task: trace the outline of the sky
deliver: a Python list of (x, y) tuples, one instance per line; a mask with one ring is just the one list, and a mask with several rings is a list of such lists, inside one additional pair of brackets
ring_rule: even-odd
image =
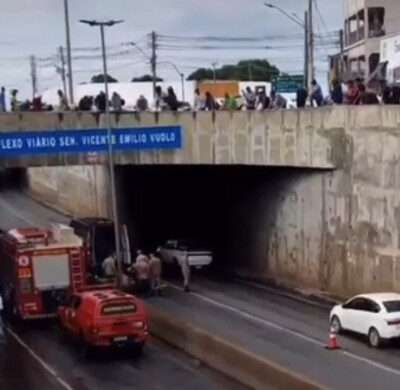
[[(76, 83), (88, 82), (93, 74), (101, 72), (101, 58), (86, 59), (81, 57), (98, 55), (100, 35), (98, 30), (79, 23), (79, 19), (123, 19), (125, 23), (106, 29), (110, 73), (122, 82), (150, 72), (149, 58), (148, 35), (152, 30), (162, 35), (182, 37), (204, 36), (233, 37), (271, 37), (267, 40), (259, 43), (249, 43), (246, 50), (237, 50), (226, 48), (219, 50), (197, 49), (195, 41), (182, 40), (160, 41), (159, 62), (165, 62), (159, 65), (158, 74), (166, 80), (178, 79), (177, 72), (168, 62), (173, 62), (182, 73), (189, 74), (199, 66), (208, 67), (215, 61), (219, 66), (249, 58), (259, 58), (268, 59), (282, 70), (291, 73), (302, 73), (304, 61), (301, 34), (301, 28), (276, 11), (265, 7), (262, 0), (69, 0), (72, 42), (74, 50), (73, 74)], [(65, 44), (65, 33), (63, 0), (2, 0), (0, 19), (0, 84), (9, 88), (18, 88), (22, 97), (31, 96), (29, 56), (34, 55), (38, 58), (38, 86), (40, 92), (52, 87), (61, 87), (61, 80), (56, 71), (56, 58), (57, 48)], [(343, 27), (343, 9), (342, 0), (315, 0), (320, 12), (315, 9), (315, 21), (316, 33), (325, 35)], [(268, 0), (272, 3), (303, 18), (307, 0)], [(319, 47), (317, 51), (317, 76), (323, 84), (326, 80), (327, 55), (336, 52), (334, 48)], [(144, 53), (125, 44), (129, 42), (136, 42)], [(186, 47), (177, 49), (173, 47), (165, 48), (165, 43), (171, 46), (182, 45)], [(276, 49), (266, 49), (265, 45), (280, 47)], [(223, 43), (222, 45), (237, 46), (236, 43)], [(126, 54), (118, 56), (120, 52), (129, 50)], [(324, 40), (320, 42), (326, 45), (328, 41)], [(210, 46), (209, 42), (200, 45)], [(85, 51), (75, 50), (84, 47)]]

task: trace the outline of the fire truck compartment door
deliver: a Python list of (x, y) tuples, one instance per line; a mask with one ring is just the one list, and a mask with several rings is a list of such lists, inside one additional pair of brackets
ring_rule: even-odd
[(33, 257), (33, 267), (35, 286), (38, 290), (43, 291), (47, 290), (68, 288), (71, 282), (70, 278), (69, 257), (67, 253), (66, 255), (50, 255)]

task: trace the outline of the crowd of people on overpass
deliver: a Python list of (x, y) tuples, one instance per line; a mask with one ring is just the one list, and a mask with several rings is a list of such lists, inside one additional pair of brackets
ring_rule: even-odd
[[(344, 84), (337, 80), (333, 80), (329, 94), (324, 96), (322, 88), (316, 80), (312, 80), (310, 92), (304, 86), (297, 89), (295, 105), (290, 104), (285, 96), (272, 90), (270, 94), (266, 93), (265, 89), (253, 90), (250, 86), (242, 91), (240, 96), (232, 96), (227, 92), (223, 98), (215, 98), (209, 90), (202, 95), (199, 89), (195, 90), (192, 104), (180, 101), (171, 86), (164, 92), (159, 85), (155, 89), (153, 103), (149, 101), (143, 94), (139, 96), (134, 107), (127, 108), (124, 98), (115, 92), (111, 95), (109, 103), (110, 110), (114, 112), (132, 111), (139, 112), (150, 111), (154, 112), (169, 111), (255, 111), (259, 111), (291, 108), (318, 107), (330, 105), (359, 105), (400, 104), (400, 87), (382, 84), (379, 95), (375, 90), (367, 88), (362, 79), (349, 80)], [(39, 95), (30, 100), (21, 101), (18, 96), (18, 89), (11, 90), (9, 108), (6, 103), (6, 90), (3, 86), (0, 91), (0, 112), (49, 111), (63, 112), (73, 110), (95, 112), (105, 112), (107, 104), (106, 94), (102, 91), (96, 96), (83, 96), (75, 108), (71, 107), (66, 96), (63, 91), (58, 90), (58, 105), (54, 106), (45, 103)]]

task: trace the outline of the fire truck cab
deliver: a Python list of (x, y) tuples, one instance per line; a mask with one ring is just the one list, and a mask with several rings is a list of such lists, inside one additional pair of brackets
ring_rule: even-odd
[(85, 255), (82, 239), (75, 235), (70, 227), (54, 223), (49, 230), (37, 228), (14, 229), (0, 235), (0, 281), (1, 293), (4, 303), (4, 312), (6, 316), (24, 320), (44, 318), (56, 316), (58, 306), (63, 303), (68, 295), (83, 288), (85, 284)]

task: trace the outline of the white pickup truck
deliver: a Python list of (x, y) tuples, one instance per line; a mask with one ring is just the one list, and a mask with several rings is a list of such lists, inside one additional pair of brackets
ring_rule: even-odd
[(179, 265), (186, 255), (188, 256), (188, 261), (190, 266), (195, 268), (200, 269), (211, 264), (213, 260), (213, 255), (211, 251), (206, 249), (202, 246), (193, 241), (189, 240), (168, 240), (165, 244), (160, 247), (160, 253), (162, 261), (168, 264), (175, 264)]

